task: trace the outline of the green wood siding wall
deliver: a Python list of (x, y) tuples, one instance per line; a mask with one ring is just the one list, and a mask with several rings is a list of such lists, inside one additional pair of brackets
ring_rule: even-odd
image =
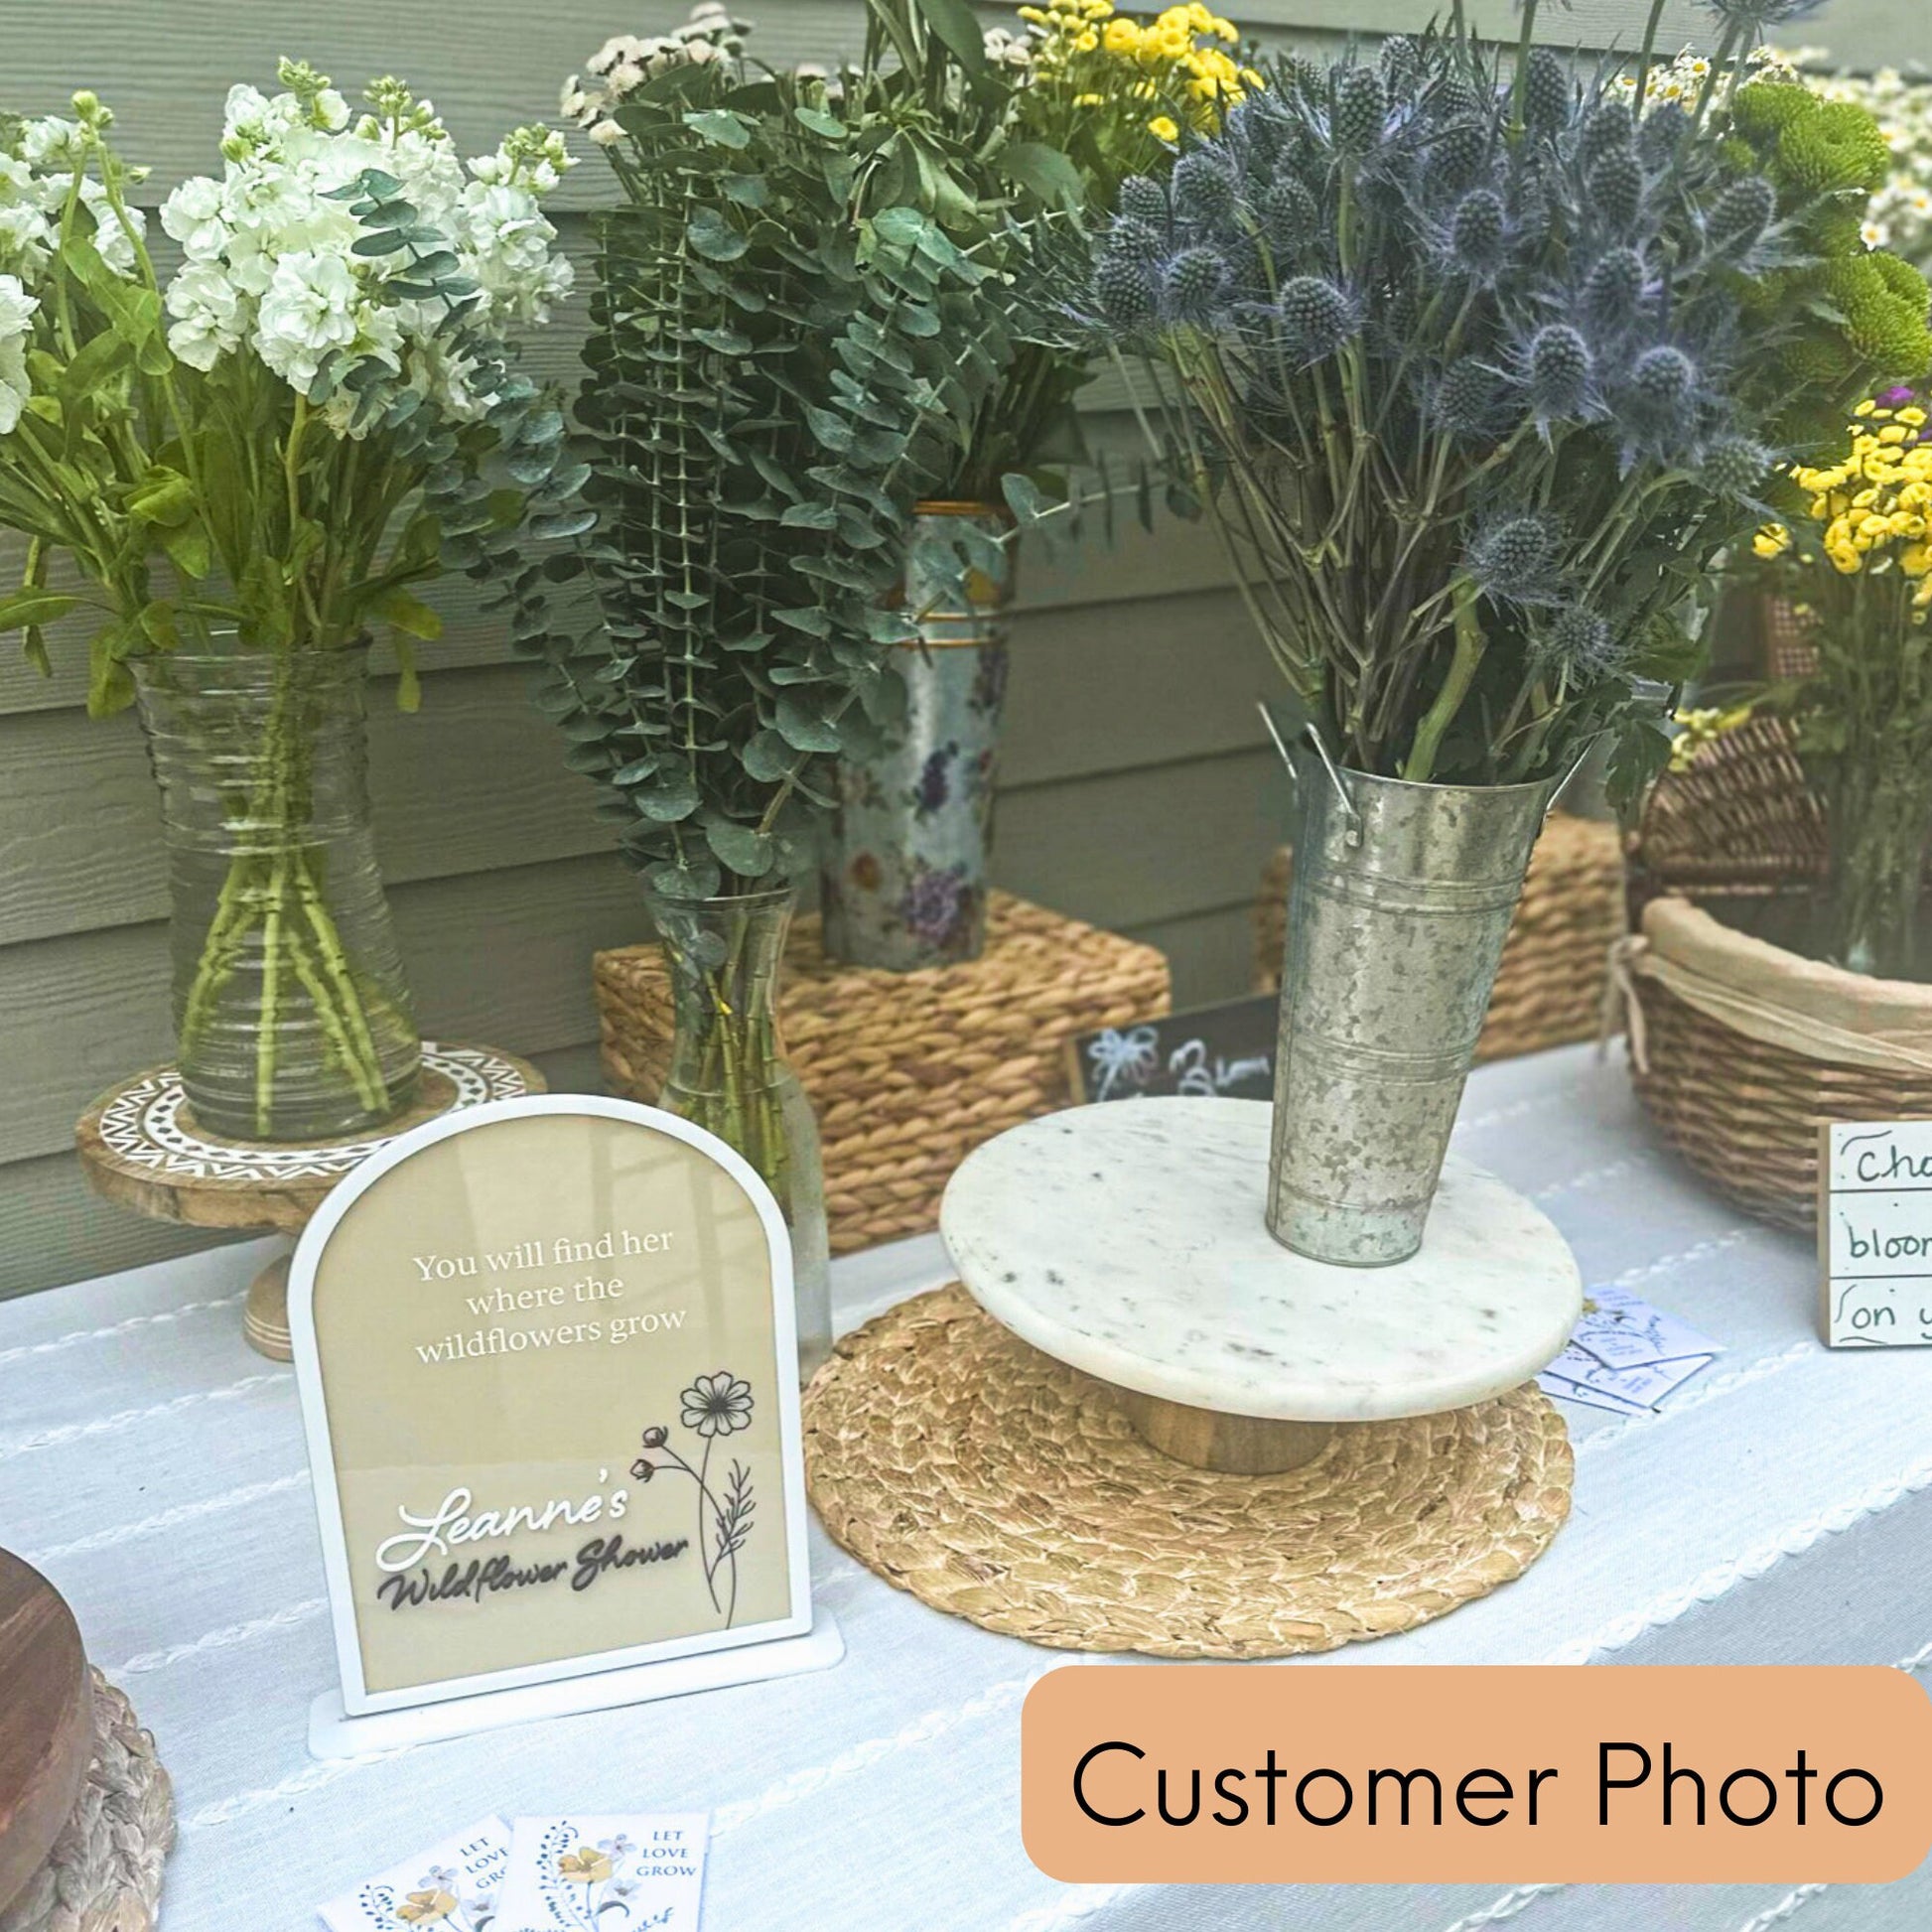
[[(1279, 837), (1287, 803), (1252, 705), (1267, 679), (1258, 647), (1201, 532), (1174, 527), (1023, 564), (996, 872), (1009, 889), (1148, 939), (1169, 952), (1182, 1002), (1231, 996), (1247, 981), (1248, 902), (1264, 856)], [(170, 1050), (165, 896), (152, 785), (133, 719), (87, 720), (81, 637), (62, 635), (54, 678), (39, 679), (8, 648), (0, 678), (0, 1296), (177, 1252), (202, 1237), (141, 1220), (88, 1195), (69, 1148), (73, 1119), (92, 1093)], [(383, 859), (426, 1031), (487, 1038), (536, 1057), (557, 1087), (599, 1087), (588, 964), (591, 949), (642, 936), (637, 896), (591, 813), (591, 790), (563, 769), (556, 734), (531, 708), (498, 628), (461, 586), (438, 594), (449, 629), (426, 657), (422, 712), (401, 718), (377, 688), (371, 761)], [(432, 96), (467, 149), (486, 148), (508, 124), (553, 113), (556, 83), (611, 31), (668, 26), (682, 6), (475, 0), (463, 7), (347, 0), (322, 11), (290, 0), (12, 1), (4, 105), (18, 112), (61, 111), (74, 86), (91, 85), (117, 109), (123, 150), (154, 165), (147, 201), (209, 164), (223, 91), (234, 78), (268, 83), (280, 52), (304, 54), (350, 87), (374, 72), (399, 71)], [(1932, 59), (1932, 7), (1924, 0), (1841, 0), (1805, 34), (1863, 65)], [(1418, 27), (1434, 0), (1250, 0), (1235, 13), (1259, 33), (1302, 41)], [(742, 0), (772, 63), (828, 58), (856, 44), (860, 0)], [(1643, 0), (1578, 0), (1574, 12), (1547, 9), (1552, 37), (1590, 46), (1630, 40), (1640, 29)], [(592, 160), (565, 185), (561, 222), (575, 251), (606, 181)], [(574, 315), (546, 341), (541, 365), (567, 378), (574, 366)], [(1666, 45), (1699, 38), (1698, 15), (1673, 0)], [(1479, 23), (1512, 34), (1511, 0), (1473, 0)], [(1097, 384), (1095, 436), (1123, 432)], [(0, 579), (19, 550), (0, 540)]]

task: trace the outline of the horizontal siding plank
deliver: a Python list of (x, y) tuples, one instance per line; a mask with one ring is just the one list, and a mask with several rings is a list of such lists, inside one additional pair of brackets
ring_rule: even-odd
[(1285, 778), (1273, 750), (1257, 750), (1026, 790), (1001, 800), (992, 873), (996, 885), (1115, 930), (1140, 927), (1233, 902), (1251, 892), (1267, 855), (1281, 840), (1287, 810)]
[[(247, 1237), (147, 1219), (103, 1200), (87, 1184), (76, 1155), (64, 1152), (0, 1168), (0, 1300), (155, 1262)], [(603, 1092), (597, 1046), (587, 1044), (533, 1057), (553, 1091)], [(236, 1291), (244, 1284), (246, 1270), (236, 1273)], [(239, 1310), (232, 1321), (239, 1335)]]
[(1176, 1011), (1244, 997), (1251, 992), (1253, 943), (1252, 897), (1237, 903), (1134, 928), (1130, 935), (1163, 951), (1170, 963)]
[(1271, 683), (1271, 666), (1238, 594), (1219, 591), (1144, 598), (1108, 611), (1024, 616), (1014, 626), (1008, 707), (1001, 746), (1002, 787), (1016, 788), (1253, 748), (1264, 738), (1254, 698)]

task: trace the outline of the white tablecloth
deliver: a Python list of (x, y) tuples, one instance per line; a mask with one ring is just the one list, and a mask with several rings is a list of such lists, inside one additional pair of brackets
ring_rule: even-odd
[[(183, 1837), (169, 1868), (162, 1932), (272, 1932), (309, 1925), (315, 1903), (486, 1813), (709, 1809), (713, 1830), (706, 1932), (1054, 1932), (1055, 1928), (1296, 1927), (1298, 1932), (1459, 1932), (1520, 1920), (1523, 1932), (1886, 1931), (1932, 1925), (1932, 1865), (1892, 1888), (1061, 1887), (1031, 1866), (1017, 1834), (1019, 1710), (1030, 1682), (1067, 1659), (939, 1615), (876, 1580), (812, 1532), (815, 1587), (844, 1624), (849, 1656), (836, 1671), (345, 1762), (312, 1762), (304, 1746), (308, 1704), (333, 1673), (309, 1482), (290, 1372), (250, 1354), (240, 1338), (240, 1294), (264, 1252), (252, 1243), (0, 1305), (0, 1541), (45, 1570), (72, 1603), (91, 1655), (131, 1696), (177, 1782)], [(1909, 1661), (1932, 1644), (1932, 1350), (1833, 1355), (1816, 1342), (1809, 1244), (1742, 1221), (1670, 1161), (1636, 1113), (1622, 1069), (1579, 1048), (1478, 1070), (1466, 1096), (1457, 1149), (1536, 1197), (1574, 1242), (1587, 1282), (1620, 1282), (1723, 1341), (1725, 1353), (1659, 1416), (1628, 1420), (1568, 1408), (1579, 1453), (1574, 1517), (1546, 1558), (1518, 1583), (1422, 1630), (1281, 1669), (1432, 1662)], [(839, 1264), (836, 1295), (842, 1327), (946, 1277), (943, 1251), (928, 1238)]]

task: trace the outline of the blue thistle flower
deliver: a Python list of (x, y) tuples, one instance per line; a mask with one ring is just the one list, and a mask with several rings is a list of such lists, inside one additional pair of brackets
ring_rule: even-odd
[(1326, 358), (1337, 349), (1353, 328), (1353, 318), (1347, 298), (1334, 284), (1319, 276), (1293, 277), (1281, 290), (1276, 307), (1286, 345), (1305, 366)]
[(1094, 290), (1102, 312), (1109, 321), (1131, 329), (1152, 321), (1157, 309), (1157, 272), (1153, 263), (1144, 257), (1111, 253), (1100, 260), (1094, 271)]
[(1579, 296), (1578, 312), (1587, 329), (1599, 338), (1614, 338), (1626, 332), (1638, 317), (1648, 280), (1641, 255), (1633, 248), (1624, 246), (1609, 249), (1589, 268)]
[(1810, 16), (1821, 10), (1828, 0), (1698, 0), (1726, 28), (1754, 36)]
[(1707, 234), (1712, 247), (1726, 253), (1745, 253), (1756, 245), (1777, 214), (1776, 190), (1762, 176), (1750, 175), (1737, 180), (1726, 189), (1708, 218)]
[(1588, 166), (1585, 184), (1589, 207), (1601, 222), (1615, 232), (1628, 232), (1635, 224), (1644, 205), (1645, 179), (1634, 149), (1611, 147), (1599, 154)]
[(1431, 138), (1421, 161), (1429, 178), (1450, 193), (1463, 188), (1479, 175), (1489, 154), (1489, 137), (1484, 128), (1473, 119), (1458, 119), (1446, 123)]
[(1570, 76), (1562, 61), (1546, 48), (1532, 49), (1524, 74), (1523, 93), (1523, 117), (1526, 128), (1534, 135), (1552, 138), (1568, 125), (1574, 110), (1576, 97)]
[(1593, 369), (1592, 359), (1586, 340), (1576, 328), (1565, 324), (1548, 324), (1538, 330), (1529, 345), (1526, 358), (1529, 401), (1539, 421), (1546, 425), (1554, 421), (1579, 419), (1588, 408)]
[(1164, 229), (1152, 223), (1124, 217), (1115, 219), (1107, 232), (1106, 239), (1108, 254), (1113, 257), (1140, 262), (1158, 261), (1168, 252), (1169, 242)]
[(1474, 531), (1463, 556), (1463, 570), (1484, 596), (1493, 601), (1520, 605), (1549, 603), (1554, 600), (1556, 568), (1561, 554), (1563, 531), (1558, 519), (1543, 511), (1517, 511), (1498, 518)]
[(1330, 137), (1337, 151), (1359, 157), (1374, 148), (1382, 137), (1387, 111), (1387, 98), (1381, 76), (1374, 69), (1349, 65), (1336, 71), (1333, 84), (1333, 102), (1330, 112)]
[(1150, 177), (1134, 176), (1123, 180), (1118, 195), (1117, 204), (1120, 213), (1131, 218), (1156, 224), (1165, 224), (1169, 215), (1169, 205), (1166, 191), (1160, 183)]
[(1449, 366), (1436, 384), (1431, 413), (1436, 423), (1455, 436), (1478, 437), (1491, 433), (1496, 426), (1500, 385), (1496, 371), (1474, 357), (1466, 357)]
[(1170, 261), (1162, 278), (1163, 307), (1176, 321), (1205, 322), (1225, 292), (1229, 279), (1227, 267), (1219, 253), (1211, 247), (1198, 245), (1182, 249)]
[(1684, 350), (1666, 343), (1645, 349), (1632, 366), (1629, 389), (1643, 407), (1660, 412), (1676, 410), (1685, 404), (1696, 391), (1698, 380), (1697, 366)]
[(1621, 100), (1611, 97), (1600, 100), (1582, 124), (1579, 136), (1578, 154), (1587, 170), (1604, 154), (1617, 150), (1633, 150), (1636, 124), (1629, 106)]
[(1694, 126), (1690, 115), (1676, 100), (1655, 103), (1646, 113), (1637, 136), (1637, 151), (1644, 166), (1654, 174), (1667, 170)]
[(1378, 54), (1378, 66), (1391, 99), (1412, 92), (1422, 77), (1422, 54), (1417, 41), (1409, 35), (1395, 35), (1383, 42)]
[(1717, 439), (1706, 452), (1702, 469), (1703, 479), (1717, 494), (1753, 506), (1757, 505), (1757, 493), (1768, 476), (1775, 461), (1773, 453), (1764, 445), (1747, 436), (1733, 435)]
[(1203, 148), (1182, 156), (1173, 169), (1172, 194), (1174, 210), (1188, 219), (1205, 224), (1221, 222), (1232, 216), (1237, 201), (1233, 181), (1219, 157)]
[(1259, 212), (1263, 234), (1270, 246), (1280, 253), (1287, 254), (1300, 250), (1314, 238), (1319, 223), (1315, 203), (1306, 187), (1292, 176), (1284, 176), (1271, 183), (1263, 194)]
[(1488, 279), (1503, 262), (1508, 218), (1502, 199), (1492, 190), (1480, 188), (1470, 191), (1457, 203), (1449, 223), (1449, 248), (1456, 267), (1475, 278)]
[(1612, 624), (1600, 615), (1577, 604), (1562, 608), (1548, 626), (1539, 630), (1533, 640), (1533, 653), (1543, 664), (1567, 672), (1577, 683), (1592, 682), (1617, 670), (1624, 652)]
[(1614, 415), (1621, 437), (1621, 464), (1626, 474), (1639, 457), (1672, 462), (1695, 460), (1705, 427), (1702, 373), (1690, 353), (1676, 345), (1665, 343), (1646, 347), (1634, 360), (1619, 394), (1614, 399)]

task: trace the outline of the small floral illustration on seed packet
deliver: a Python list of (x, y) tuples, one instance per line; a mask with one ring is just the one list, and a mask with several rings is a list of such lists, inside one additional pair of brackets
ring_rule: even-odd
[(696, 1932), (701, 1901), (707, 1821), (702, 1814), (556, 1817), (518, 1820), (500, 1922), (505, 1932)]

